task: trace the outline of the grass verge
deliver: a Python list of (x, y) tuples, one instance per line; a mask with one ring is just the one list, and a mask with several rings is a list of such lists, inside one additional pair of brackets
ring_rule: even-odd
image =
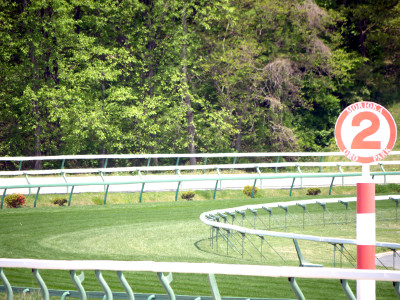
[[(71, 206), (104, 205), (105, 193), (80, 193), (72, 195), (71, 202)], [(109, 192), (107, 195), (106, 204), (130, 204), (139, 203), (140, 199), (140, 193), (114, 192)], [(175, 202), (176, 193), (171, 191), (164, 192), (144, 192), (142, 196), (142, 203)], [(319, 197), (355, 196), (357, 188), (349, 186), (337, 186), (332, 189), (331, 195), (329, 195), (329, 187), (321, 187)], [(250, 201), (259, 201), (259, 199), (284, 198), (288, 198), (290, 189), (262, 189), (255, 195), (254, 199), (246, 198)], [(57, 198), (65, 199), (69, 202), (69, 193), (63, 194), (39, 194), (37, 200), (36, 207), (48, 207), (55, 206), (52, 201)], [(226, 200), (242, 198), (246, 197), (241, 190), (231, 190), (224, 189), (216, 191), (216, 199), (221, 200)], [(191, 201), (205, 201), (213, 199), (214, 191), (210, 190), (195, 190), (195, 196)], [(309, 188), (294, 188), (292, 193), (293, 197), (297, 197), (308, 198), (312, 196), (308, 195)], [(26, 202), (25, 207), (34, 207), (34, 204), (36, 195), (33, 191), (31, 195), (26, 195)], [(397, 189), (400, 193), (400, 185), (394, 185), (384, 188), (383, 192), (385, 193), (389, 190)], [(184, 191), (180, 191), (178, 195), (177, 202), (186, 201), (180, 197)], [(2, 207), (6, 209), (6, 204)], [(376, 192), (379, 192), (378, 187)]]
[[(175, 193), (155, 193), (139, 204), (135, 195), (115, 193), (115, 200), (109, 200), (107, 205), (87, 205), (98, 204), (95, 199), (102, 199), (103, 194), (75, 194), (71, 207), (60, 207), (51, 205), (50, 201), (55, 195), (39, 195), (38, 208), (6, 209), (0, 210), (0, 257), (50, 259), (141, 260), (259, 264), (282, 265), (281, 259), (276, 255), (268, 254), (263, 261), (259, 257), (230, 255), (221, 250), (217, 252), (210, 247), (209, 228), (200, 222), (199, 215), (205, 211), (251, 204), (294, 200), (308, 198), (305, 190), (295, 190), (295, 196), (287, 198), (288, 190), (263, 190), (253, 199), (244, 196), (241, 191), (220, 191), (216, 200), (211, 200), (210, 192), (197, 192), (193, 201), (181, 200), (174, 202)], [(216, 276), (222, 296), (273, 298), (295, 298), (285, 278), (273, 278), (230, 276)], [(321, 210), (316, 206), (309, 209), (313, 221), (304, 232), (308, 234), (354, 238), (355, 232), (354, 218), (355, 207), (353, 203), (347, 215), (353, 218), (347, 224), (339, 223), (340, 233), (337, 224), (327, 224), (321, 227)], [(306, 280), (299, 279), (298, 283), (307, 299), (338, 299), (338, 295), (343, 295), (339, 282), (328, 280)], [(388, 201), (377, 205), (381, 221), (377, 221), (377, 240), (391, 242), (399, 242), (399, 224), (394, 221), (394, 205)], [(210, 295), (207, 279), (205, 275), (196, 275), (174, 274), (173, 288), (177, 295)], [(125, 274), (135, 292), (158, 293), (165, 293), (157, 279), (155, 273), (131, 273)], [(67, 271), (42, 271), (41, 273), (49, 288), (64, 289), (75, 289)], [(8, 269), (4, 270), (12, 285), (19, 286), (38, 287), (29, 270)], [(316, 263), (324, 259), (332, 261), (332, 247), (328, 258), (325, 254), (326, 249), (302, 242), (301, 246), (306, 258)], [(286, 240), (270, 240), (274, 247), (286, 257), (288, 265), (297, 265), (293, 244)], [(377, 299), (396, 299), (390, 283), (377, 283)], [(287, 231), (302, 231), (298, 226), (302, 216), (302, 209), (291, 211), (291, 219), (298, 220), (287, 225)], [(94, 272), (86, 272), (84, 285), (87, 290), (101, 290), (95, 278)], [(114, 291), (122, 291), (115, 273), (105, 272), (104, 277)], [(328, 207), (329, 214), (344, 216), (343, 207), (337, 205)], [(354, 196), (355, 188), (342, 187), (334, 189), (338, 193)], [(281, 224), (285, 217), (283, 211), (276, 210), (274, 214)], [(322, 198), (327, 197), (327, 191), (322, 188)], [(355, 285), (352, 281), (351, 286), (355, 292)], [(268, 215), (263, 215), (264, 222)]]

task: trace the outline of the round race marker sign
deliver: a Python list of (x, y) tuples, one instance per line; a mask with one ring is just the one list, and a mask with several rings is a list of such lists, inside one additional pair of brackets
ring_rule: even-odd
[(340, 150), (344, 153), (346, 157), (353, 161), (363, 163), (372, 163), (381, 160), (386, 157), (393, 147), (395, 143), (397, 134), (396, 124), (391, 114), (381, 105), (371, 102), (365, 102), (353, 103), (345, 109), (340, 115), (337, 120), (335, 128), (335, 139)]

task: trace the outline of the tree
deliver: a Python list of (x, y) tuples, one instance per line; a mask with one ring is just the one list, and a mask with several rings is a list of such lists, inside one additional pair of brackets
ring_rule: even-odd
[[(50, 153), (56, 148), (58, 139), (52, 138), (59, 133), (58, 122), (51, 117), (55, 98), (55, 91), (59, 81), (59, 69), (58, 54), (60, 45), (65, 33), (65, 26), (70, 20), (67, 13), (68, 7), (63, 1), (54, 0), (41, 3), (24, 1), (20, 2), (8, 1), (1, 18), (4, 25), (1, 30), (1, 35), (5, 38), (1, 44), (1, 59), (2, 69), (1, 80), (3, 88), (1, 92), (1, 108), (2, 120), (7, 123), (6, 127), (11, 129), (8, 133), (2, 132), (6, 137), (7, 143), (2, 144), (2, 152), (9, 153), (40, 156), (44, 153)], [(41, 168), (41, 161), (37, 161), (34, 168)]]
[(260, 151), (321, 150), (332, 145), (334, 123), (341, 108), (347, 104), (364, 99), (367, 94), (385, 102), (397, 95), (399, 77), (399, 4), (395, 1), (378, 1), (377, 14), (373, 16), (373, 3), (369, 1), (320, 1), (321, 8), (312, 0), (288, 0), (276, 2), (272, 0), (211, 1), (201, 0), (106, 0), (100, 1), (80, 0), (12, 1), (5, 1), (0, 16), (0, 151), (1, 155), (37, 155), (87, 153), (127, 153)]
[[(335, 26), (336, 30), (342, 34), (342, 47), (346, 48), (347, 52), (354, 51), (358, 53), (364, 59), (364, 63), (360, 65), (357, 71), (357, 82), (353, 87), (349, 87), (347, 92), (358, 96), (359, 99), (370, 100), (384, 104), (399, 100), (399, 70), (400, 62), (399, 58), (400, 46), (400, 4), (398, 0), (380, 0), (376, 1), (364, 0), (342, 1), (338, 0), (336, 1), (319, 1), (320, 4), (332, 10), (337, 17)], [(346, 104), (354, 102), (354, 100), (346, 102)]]

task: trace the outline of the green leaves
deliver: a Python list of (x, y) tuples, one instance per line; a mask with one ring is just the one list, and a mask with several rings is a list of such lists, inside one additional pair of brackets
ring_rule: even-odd
[[(320, 7), (312, 1), (228, 0), (207, 1), (179, 0), (171, 1), (151, 0), (97, 1), (33, 0), (25, 3), (5, 0), (0, 16), (0, 155), (39, 155), (83, 153), (192, 152), (314, 150), (330, 146), (333, 134), (334, 121), (343, 105), (362, 100), (367, 96), (380, 101), (389, 101), (398, 95), (400, 41), (398, 31), (400, 7), (398, 1), (364, 2), (358, 5), (353, 1), (320, 1)], [(362, 44), (366, 50), (365, 55), (360, 51), (360, 25), (365, 34)]]

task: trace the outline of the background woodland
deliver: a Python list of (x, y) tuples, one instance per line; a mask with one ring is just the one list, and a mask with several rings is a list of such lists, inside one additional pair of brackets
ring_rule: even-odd
[[(30, 0), (0, 0), (0, 156), (29, 156), (75, 154), (246, 152), (336, 150), (333, 133), (336, 120), (343, 108), (352, 103), (364, 100), (389, 105), (399, 102), (400, 76), (400, 5), (398, 0), (212, 0)], [(41, 162), (36, 162), (35, 168), (41, 168)]]

